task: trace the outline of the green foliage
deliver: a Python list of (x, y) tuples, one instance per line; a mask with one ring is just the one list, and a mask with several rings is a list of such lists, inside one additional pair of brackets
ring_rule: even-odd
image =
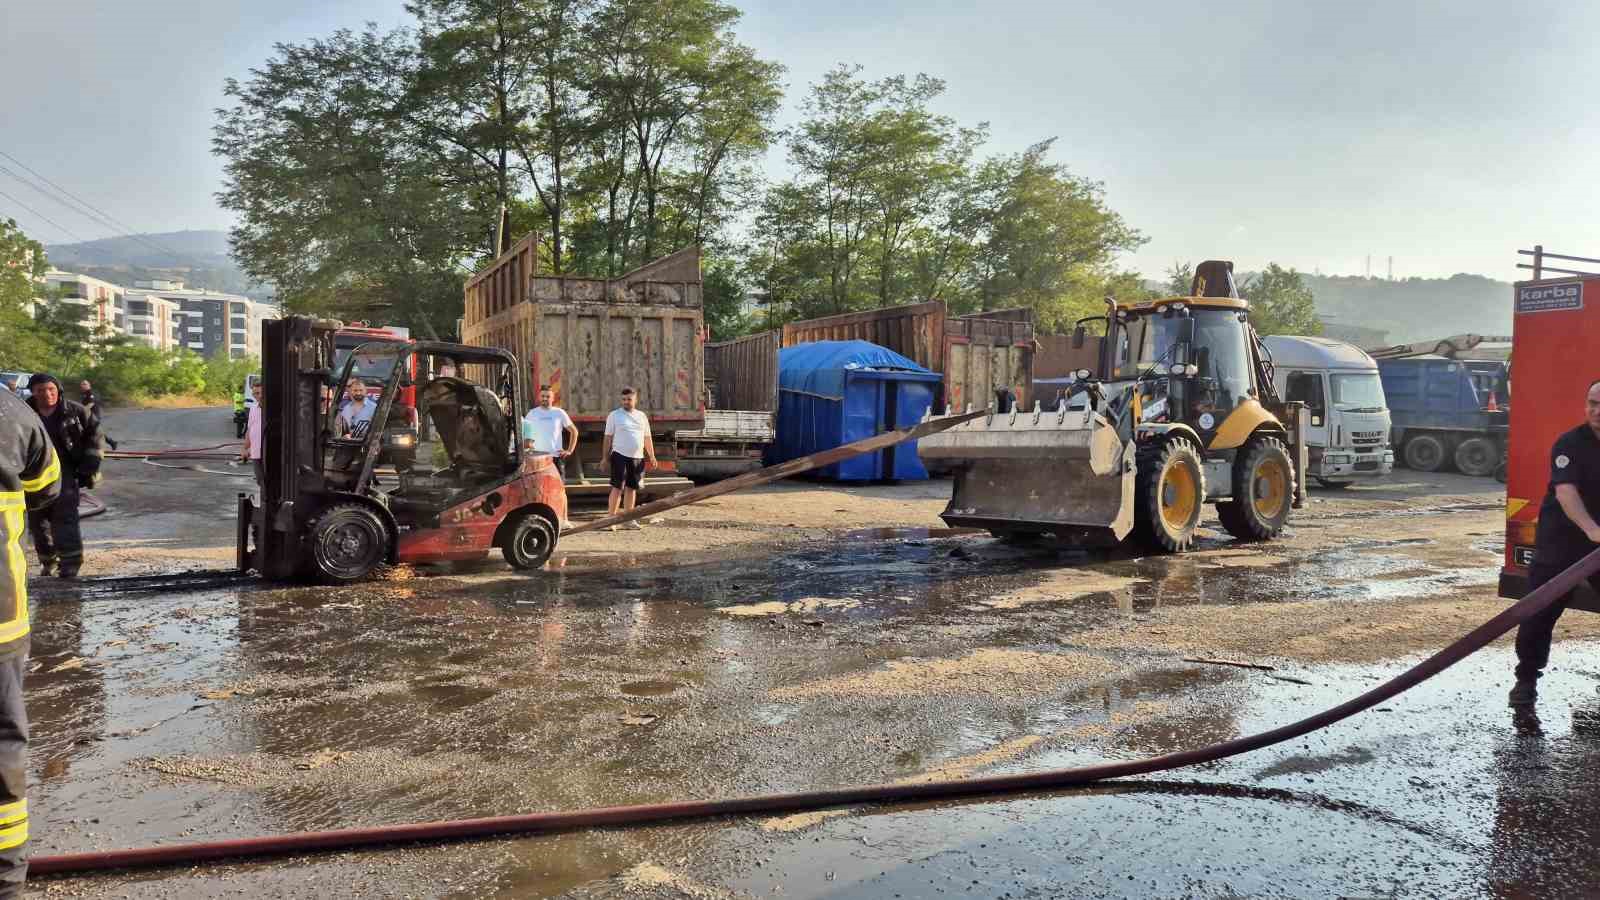
[(863, 81), (857, 68), (840, 66), (814, 85), (787, 145), (795, 177), (768, 189), (755, 220), (745, 273), (784, 320), (933, 299), (945, 300), (957, 313), (1028, 306), (1046, 331), (1101, 310), (1106, 292), (1137, 288), (1137, 281), (1114, 270), (1114, 255), (1145, 240), (1105, 205), (1101, 185), (1077, 177), (1048, 158), (1053, 141), (1042, 142), (1021, 153), (975, 161), (975, 149), (986, 139), (988, 126), (964, 127), (930, 110), (944, 83), (925, 75)]
[(1175, 262), (1166, 274), (1167, 278), (1162, 290), (1162, 295), (1168, 297), (1178, 297), (1189, 296), (1193, 286), (1193, 279), (1194, 271), (1191, 263), (1186, 261), (1181, 263)]
[(219, 111), (213, 148), (225, 161), (226, 181), (218, 201), (239, 216), (231, 237), (236, 256), (252, 276), (274, 283), (287, 310), (390, 321), (429, 337), (452, 333), (461, 309), (461, 279), (490, 258), (501, 209), (509, 216), (511, 234), (540, 233), (542, 270), (611, 276), (689, 244), (713, 244), (753, 191), (752, 166), (766, 148), (781, 95), (780, 69), (733, 39), (738, 10), (714, 0), (417, 0), (407, 5), (416, 27), (383, 33), (372, 28), (285, 46), (246, 80), (226, 83), (231, 106)]
[(100, 396), (109, 400), (137, 400), (176, 395), (225, 400), (259, 364), (253, 359), (202, 358), (189, 350), (161, 351), (111, 331), (108, 326), (92, 327), (87, 320), (88, 307), (68, 302), (39, 281), (48, 267), (43, 247), (24, 236), (13, 221), (0, 222), (0, 348), (0, 367), (10, 371), (45, 372), (58, 377), (75, 398), (77, 381), (88, 378)]
[(1322, 324), (1317, 315), (1314, 295), (1300, 274), (1292, 268), (1285, 269), (1273, 262), (1263, 271), (1247, 278), (1239, 290), (1251, 303), (1250, 319), (1257, 331), (1262, 334), (1319, 335), (1322, 331)]

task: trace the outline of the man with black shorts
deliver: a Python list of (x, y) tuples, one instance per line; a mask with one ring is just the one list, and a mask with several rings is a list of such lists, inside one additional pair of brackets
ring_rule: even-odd
[[(609, 469), (611, 487), (608, 504), (608, 515), (616, 516), (620, 509), (630, 511), (634, 508), (643, 473), (654, 469), (657, 464), (647, 415), (635, 408), (637, 393), (630, 385), (621, 391), (621, 406), (611, 412), (606, 420), (602, 457)], [(638, 530), (643, 527), (638, 521), (628, 523), (629, 528)], [(615, 531), (617, 526), (613, 525), (608, 529)]]
[[(1537, 526), (1534, 558), (1529, 570), (1528, 589), (1531, 593), (1600, 546), (1600, 525), (1593, 515), (1600, 512), (1600, 380), (1593, 381), (1587, 389), (1584, 423), (1560, 436), (1552, 448), (1549, 488), (1541, 506)], [(1537, 680), (1548, 661), (1554, 626), (1572, 597), (1568, 594), (1539, 615), (1521, 624), (1516, 641), (1517, 656), (1516, 683), (1508, 698), (1511, 706), (1531, 706), (1537, 698)], [(1600, 574), (1589, 580), (1600, 591)]]

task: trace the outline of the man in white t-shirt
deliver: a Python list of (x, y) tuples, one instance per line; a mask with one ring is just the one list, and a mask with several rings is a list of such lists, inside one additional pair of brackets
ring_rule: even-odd
[[(564, 469), (562, 461), (575, 453), (580, 433), (566, 411), (553, 405), (553, 389), (548, 385), (541, 385), (539, 391), (539, 404), (524, 417), (521, 429), (525, 448), (535, 453), (551, 454), (557, 462), (558, 473)], [(561, 526), (563, 530), (571, 526), (571, 522), (563, 521)]]
[[(611, 489), (608, 504), (608, 515), (616, 515), (620, 508), (627, 512), (634, 508), (643, 473), (656, 468), (657, 463), (647, 415), (635, 408), (637, 394), (632, 386), (623, 388), (621, 395), (621, 406), (610, 413), (606, 420), (602, 458), (609, 467)], [(638, 521), (632, 521), (627, 526), (635, 530), (643, 528)]]
[(524, 416), (522, 431), (525, 447), (536, 453), (550, 454), (560, 459), (575, 453), (579, 435), (574, 423), (564, 410), (553, 405), (553, 390), (549, 385), (542, 385), (539, 390), (539, 404)]

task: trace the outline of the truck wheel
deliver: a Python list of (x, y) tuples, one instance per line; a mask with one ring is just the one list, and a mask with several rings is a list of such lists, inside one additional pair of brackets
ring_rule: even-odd
[(329, 580), (337, 582), (351, 582), (365, 577), (381, 564), (387, 556), (389, 541), (388, 529), (376, 513), (361, 504), (349, 503), (333, 506), (321, 513), (313, 523), (309, 531), (311, 558), (318, 574)]
[(1403, 448), (1403, 455), (1406, 466), (1412, 469), (1425, 472), (1435, 472), (1441, 468), (1448, 456), (1443, 440), (1432, 434), (1419, 434), (1409, 438)]
[(558, 537), (556, 526), (549, 519), (535, 512), (529, 512), (520, 517), (502, 543), (501, 548), (506, 560), (512, 567), (523, 570), (532, 570), (542, 567), (554, 551)]
[(1462, 474), (1481, 477), (1492, 475), (1500, 460), (1500, 453), (1493, 441), (1483, 437), (1472, 437), (1462, 441), (1455, 451), (1454, 458), (1456, 467)]
[(1222, 525), (1235, 539), (1242, 541), (1259, 541), (1274, 538), (1282, 531), (1289, 517), (1295, 489), (1293, 465), (1282, 442), (1274, 437), (1263, 436), (1253, 439), (1240, 452), (1235, 461), (1232, 499), (1217, 503), (1217, 512)]
[(1494, 472), (1494, 477), (1499, 483), (1506, 484), (1508, 476), (1508, 464), (1506, 460), (1502, 459), (1497, 465)]
[(1143, 448), (1138, 454), (1136, 484), (1136, 528), (1145, 542), (1160, 551), (1179, 552), (1189, 548), (1199, 522), (1205, 498), (1204, 475), (1201, 459), (1193, 444), (1182, 438), (1173, 439)]

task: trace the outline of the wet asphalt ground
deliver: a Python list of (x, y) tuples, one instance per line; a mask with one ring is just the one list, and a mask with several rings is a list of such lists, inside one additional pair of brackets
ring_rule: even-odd
[[(714, 556), (564, 552), (551, 570), (528, 578), (492, 562), (472, 571), (397, 572), (387, 580), (353, 588), (295, 587), (80, 599), (52, 587), (39, 591), (28, 701), (34, 725), (34, 854), (68, 852), (367, 825), (1043, 770), (1190, 748), (1284, 724), (1370, 689), (1492, 611), (1500, 498), (1493, 482), (1436, 475), (1420, 487), (1319, 496), (1282, 544), (1241, 549), (1217, 535), (1183, 558), (1058, 552), (937, 529), (841, 527), (825, 541), (742, 543)], [(1514, 717), (1504, 706), (1510, 650), (1503, 642), (1381, 708), (1296, 742), (1206, 767), (1050, 794), (586, 832), (42, 882), (46, 893), (83, 896), (832, 897), (1586, 897), (1600, 882), (1600, 817), (1593, 812), (1600, 747), (1600, 667), (1593, 642), (1561, 643), (1535, 717)], [(104, 554), (150, 533), (178, 548), (226, 545), (235, 478), (173, 469), (143, 480), (130, 462), (106, 494), (114, 511), (85, 528)], [(1271, 672), (1184, 661), (1262, 647), (1236, 631), (1292, 628), (1332, 609), (1337, 625), (1251, 655)], [(214, 411), (139, 413), (124, 422), (187, 440), (212, 427)], [(1408, 629), (1447, 598), (1463, 598), (1461, 617), (1420, 638)]]

